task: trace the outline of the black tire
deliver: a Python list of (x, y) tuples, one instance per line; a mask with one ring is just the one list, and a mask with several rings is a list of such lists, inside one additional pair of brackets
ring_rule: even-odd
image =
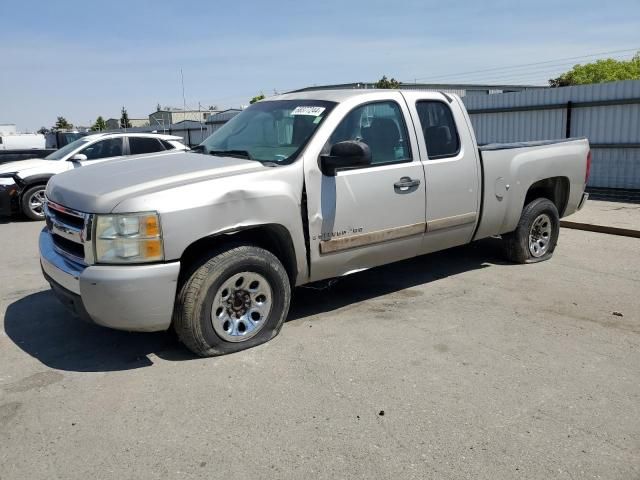
[[(47, 185), (35, 185), (30, 187), (22, 194), (20, 204), (23, 214), (31, 220), (44, 220), (45, 216), (44, 213), (44, 193)], [(42, 197), (39, 208), (34, 208), (34, 204), (32, 202), (37, 195)]]
[[(512, 232), (503, 236), (506, 258), (514, 263), (535, 263), (547, 260), (551, 258), (557, 243), (559, 234), (559, 215), (556, 207), (553, 202), (545, 198), (539, 198), (532, 201), (524, 207), (517, 228)], [(533, 253), (529, 243), (529, 235), (532, 229), (533, 223), (542, 215), (546, 215), (550, 221), (550, 231), (548, 235), (548, 243), (546, 249), (542, 255), (538, 256)]]
[[(251, 246), (239, 246), (225, 251), (215, 253), (194, 267), (186, 280), (179, 289), (176, 300), (173, 322), (173, 326), (181, 342), (195, 354), (204, 357), (222, 355), (250, 348), (267, 342), (278, 334), (287, 316), (291, 298), (291, 286), (285, 269), (279, 260), (270, 252), (260, 248)], [(232, 277), (241, 272), (255, 272), (268, 281), (272, 296), (271, 310), (258, 332), (252, 337), (243, 341), (228, 341), (221, 337), (213, 327), (212, 310), (214, 299), (220, 287)]]

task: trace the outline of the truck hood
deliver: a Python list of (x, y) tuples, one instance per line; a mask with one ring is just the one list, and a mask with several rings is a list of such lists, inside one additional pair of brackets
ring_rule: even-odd
[(0, 164), (0, 174), (19, 172), (22, 172), (29, 169), (37, 168), (41, 168), (45, 166), (49, 165), (54, 162), (50, 160), (36, 159), (25, 159), (23, 160), (19, 160), (2, 164)]
[(150, 193), (201, 181), (251, 172), (266, 168), (260, 162), (228, 157), (220, 157), (188, 152), (182, 153), (164, 153), (156, 155), (133, 156), (76, 169), (54, 176), (48, 183), (46, 194), (50, 200), (76, 210), (91, 213), (109, 213), (123, 200)]

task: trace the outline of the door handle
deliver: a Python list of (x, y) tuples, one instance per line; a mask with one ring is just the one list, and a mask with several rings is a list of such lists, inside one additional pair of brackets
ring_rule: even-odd
[(413, 179), (409, 177), (402, 177), (400, 180), (394, 183), (394, 188), (404, 192), (409, 190), (410, 188), (415, 187), (420, 185), (420, 179)]

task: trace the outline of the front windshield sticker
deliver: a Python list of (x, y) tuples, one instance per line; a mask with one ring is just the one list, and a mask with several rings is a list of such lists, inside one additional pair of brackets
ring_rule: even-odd
[(321, 115), (325, 111), (325, 107), (315, 106), (297, 106), (291, 113), (291, 115), (300, 115), (317, 116)]

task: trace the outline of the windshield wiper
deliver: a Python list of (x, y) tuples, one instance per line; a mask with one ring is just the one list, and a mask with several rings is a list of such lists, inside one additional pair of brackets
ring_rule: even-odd
[(229, 156), (233, 157), (246, 158), (252, 160), (254, 159), (249, 152), (245, 150), (213, 150), (209, 152), (210, 155), (221, 156)]

